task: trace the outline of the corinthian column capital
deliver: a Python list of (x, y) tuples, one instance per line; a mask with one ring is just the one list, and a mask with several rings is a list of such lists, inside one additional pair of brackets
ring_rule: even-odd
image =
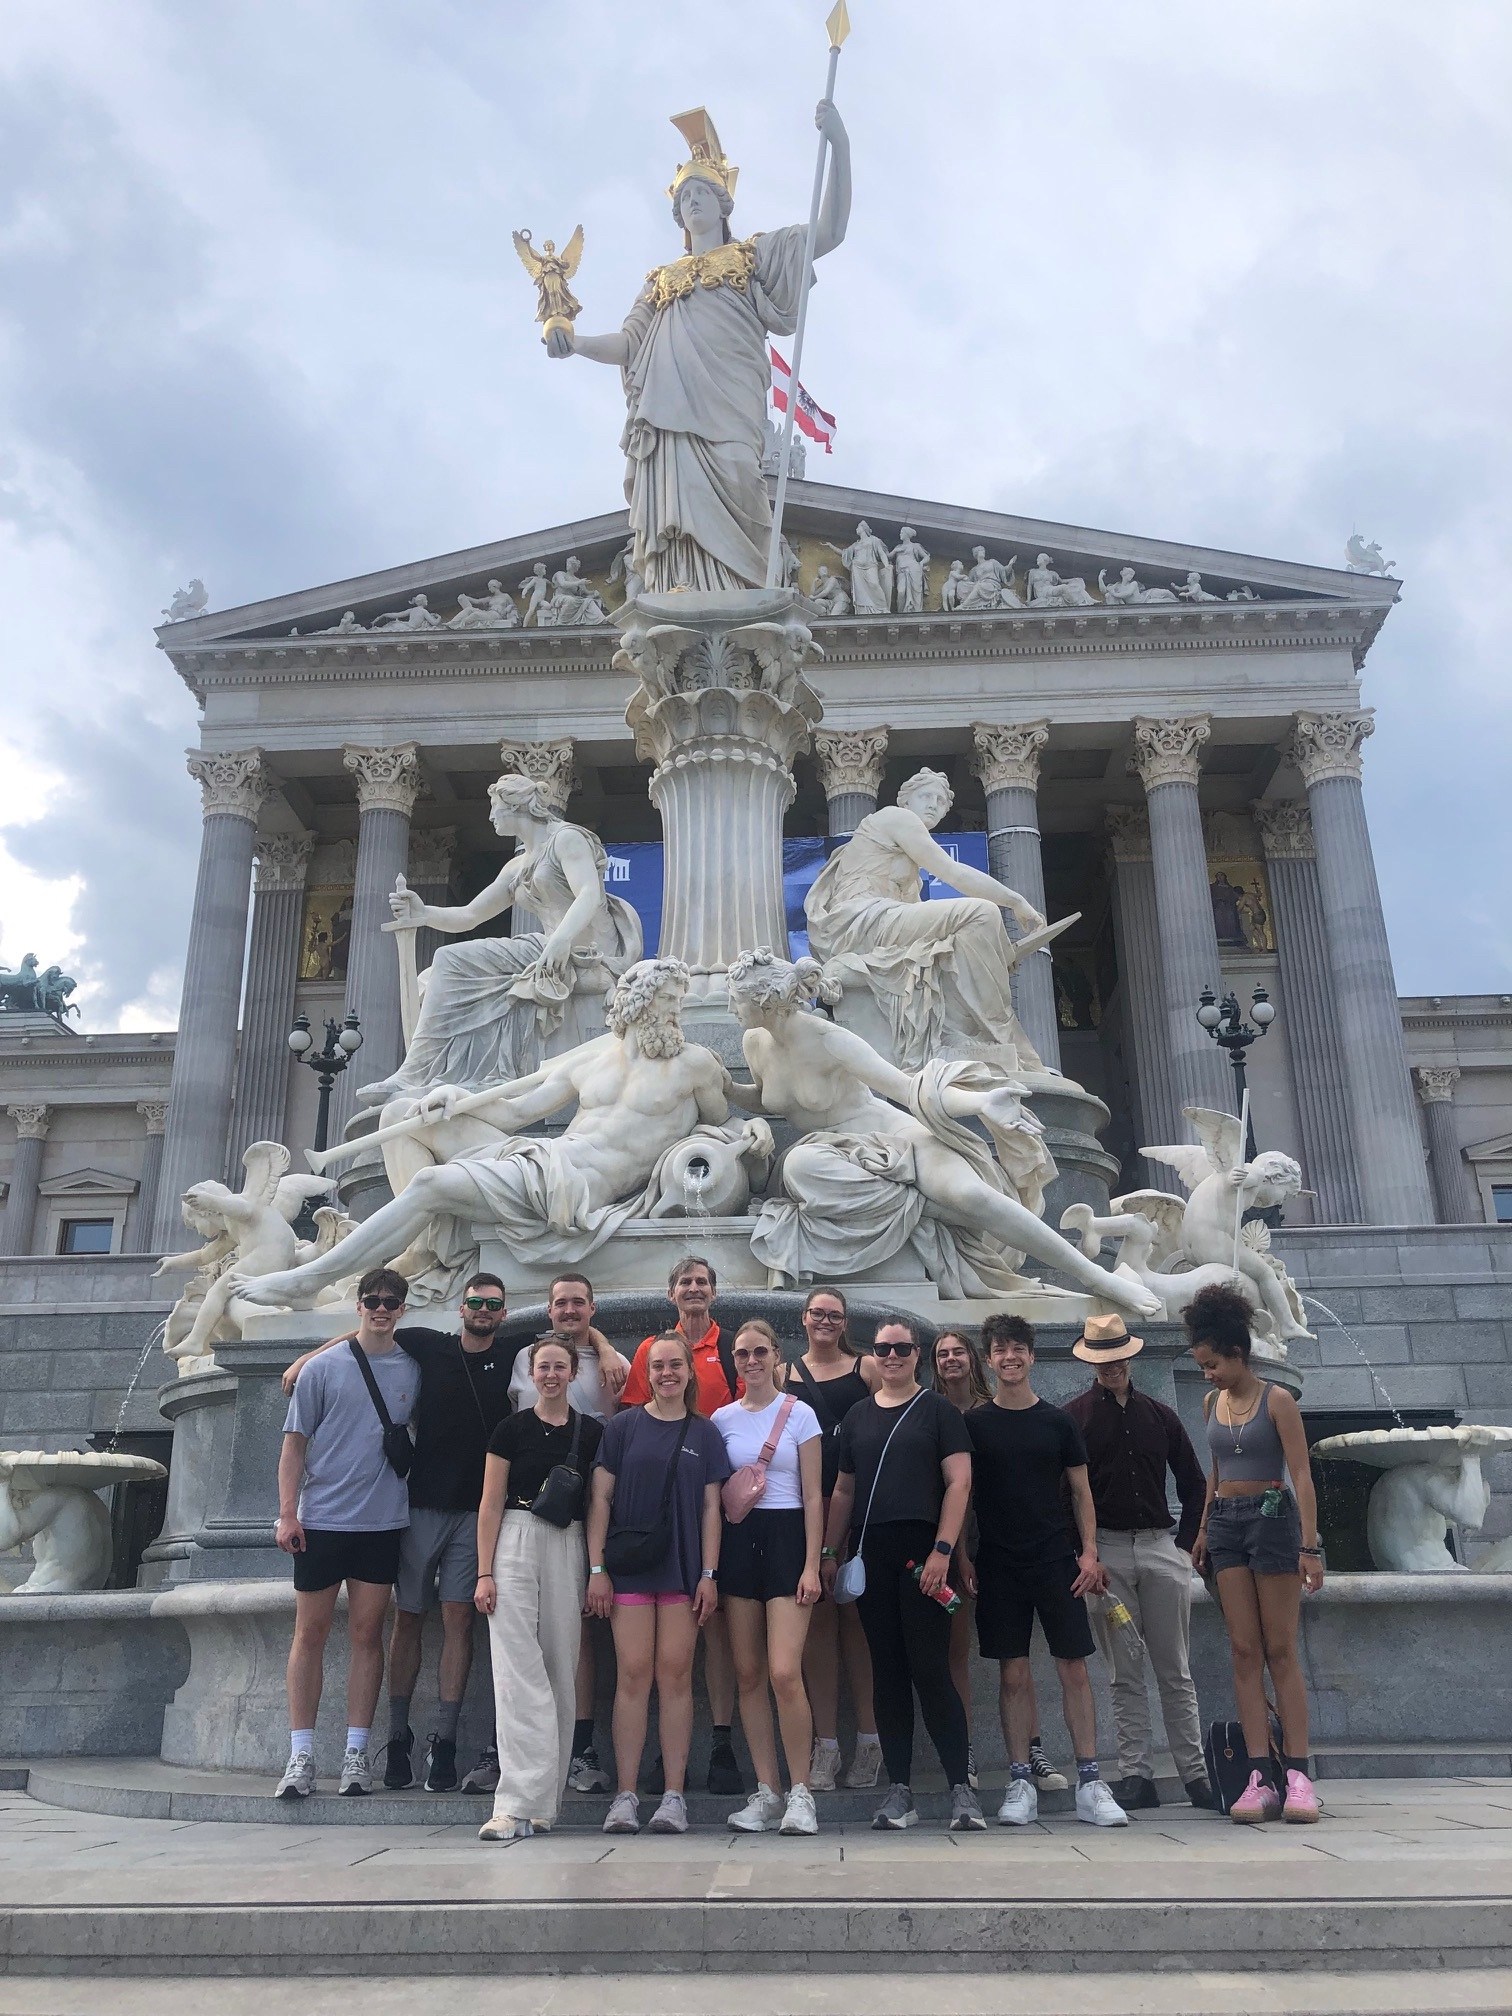
[(570, 738), (543, 742), (503, 741), (498, 747), (503, 773), (523, 776), (542, 787), (555, 814), (563, 817), (577, 780), (574, 757), (574, 744)]
[(1439, 1103), (1452, 1103), (1455, 1087), (1461, 1075), (1458, 1067), (1416, 1067), (1414, 1073), (1418, 1098), (1424, 1106)]
[(161, 1136), (165, 1133), (168, 1104), (166, 1100), (148, 1100), (136, 1102), (136, 1110), (143, 1119), (147, 1136)]
[(277, 788), (276, 781), (265, 768), (262, 750), (253, 749), (238, 752), (222, 753), (194, 750), (186, 751), (186, 764), (190, 774), (201, 786), (203, 815), (225, 814), (256, 822), (265, 801)]
[(449, 879), (453, 857), (456, 849), (457, 831), (455, 827), (412, 830), (410, 835), (407, 878), (412, 885), (445, 884)]
[(888, 743), (888, 731), (884, 726), (851, 731), (816, 731), (813, 738), (817, 768), (826, 799), (844, 795), (863, 795), (875, 799), (879, 794), (884, 775)]
[(299, 891), (303, 889), (314, 844), (314, 836), (304, 832), (259, 835), (255, 841), (256, 887), (259, 892)]
[(1261, 840), (1266, 860), (1311, 860), (1317, 857), (1310, 809), (1303, 800), (1286, 800), (1267, 803), (1258, 801), (1252, 805), (1251, 812)]
[(389, 747), (347, 746), (343, 748), (343, 763), (356, 780), (359, 811), (393, 811), (409, 818), (421, 788), (417, 746), (413, 742)]
[(1105, 823), (1114, 860), (1117, 864), (1150, 862), (1152, 854), (1148, 813), (1143, 806), (1115, 805), (1106, 808)]
[(1299, 769), (1308, 788), (1328, 779), (1345, 778), (1360, 781), (1362, 770), (1361, 745), (1374, 731), (1374, 709), (1356, 711), (1302, 712), (1294, 717), (1293, 731), (1284, 755)]
[(973, 723), (971, 727), (974, 748), (973, 769), (988, 793), (1014, 787), (1038, 790), (1042, 753), (1048, 739), (1049, 725), (1046, 719), (1023, 723), (1007, 724)]
[(1167, 783), (1198, 784), (1201, 752), (1211, 733), (1210, 717), (1201, 715), (1187, 717), (1137, 718), (1134, 724), (1134, 748), (1129, 767), (1138, 775), (1147, 792)]
[(15, 1123), (18, 1139), (45, 1139), (49, 1131), (50, 1109), (46, 1104), (19, 1104), (6, 1106), (7, 1116)]

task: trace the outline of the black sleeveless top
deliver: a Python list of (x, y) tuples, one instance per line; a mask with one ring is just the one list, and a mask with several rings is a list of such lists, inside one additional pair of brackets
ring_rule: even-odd
[(822, 1429), (822, 1489), (826, 1500), (834, 1490), (838, 1474), (838, 1435), (840, 1426), (853, 1405), (870, 1398), (870, 1390), (857, 1364), (832, 1379), (817, 1381), (795, 1360), (788, 1368), (787, 1389), (805, 1399), (813, 1409)]

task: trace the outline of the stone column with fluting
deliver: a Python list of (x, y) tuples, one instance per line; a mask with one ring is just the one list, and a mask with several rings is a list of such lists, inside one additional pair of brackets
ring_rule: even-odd
[[(565, 817), (567, 805), (578, 782), (575, 764), (575, 747), (570, 737), (544, 742), (502, 741), (498, 748), (503, 774), (517, 774), (543, 786), (551, 810), (558, 816)], [(518, 937), (542, 928), (540, 919), (525, 905), (517, 902), (513, 907), (510, 922), (511, 935)]]
[(157, 1201), (160, 1193), (164, 1138), (168, 1108), (166, 1100), (137, 1101), (136, 1110), (145, 1124), (145, 1141), (135, 1209), (131, 1214), (124, 1246), (126, 1251), (137, 1253), (161, 1250), (155, 1243)]
[(189, 752), (188, 768), (201, 786), (204, 817), (198, 874), (190, 926), (155, 1220), (158, 1249), (166, 1250), (181, 1228), (179, 1210), (182, 1193), (196, 1181), (225, 1178), (236, 1063), (237, 1036), (257, 819), (275, 785), (265, 768), (261, 750), (230, 753)]
[(862, 820), (876, 810), (886, 766), (888, 731), (884, 726), (858, 730), (816, 730), (813, 739), (816, 764), (827, 802), (829, 835), (836, 837), (852, 835)]
[[(1136, 719), (1131, 767), (1146, 788), (1170, 1064), (1179, 1106), (1194, 1105), (1222, 1111), (1234, 1111), (1233, 1072), (1218, 1047), (1195, 1019), (1201, 992), (1207, 985), (1221, 993), (1223, 978), (1213, 915), (1199, 796), (1200, 754), (1211, 730), (1206, 716)], [(1174, 1141), (1192, 1138), (1184, 1121)]]
[(1306, 712), (1296, 716), (1288, 756), (1302, 772), (1312, 818), (1325, 930), (1365, 1219), (1372, 1224), (1433, 1223), (1434, 1211), (1415, 1102), (1409, 1076), (1398, 997), (1363, 801), (1360, 746), (1373, 729), (1371, 712)]
[(403, 1045), (398, 958), (393, 936), (381, 927), (392, 920), (389, 898), (398, 877), (406, 873), (409, 857), (410, 817), (422, 783), (415, 744), (386, 747), (346, 746), (342, 760), (357, 782), (359, 826), (345, 1000), (346, 1011), (360, 1017), (363, 1043), (354, 1063), (337, 1081), (332, 1100), (331, 1139), (338, 1140), (352, 1111), (356, 1087), (389, 1077), (403, 1060)]
[[(1037, 804), (1041, 756), (1049, 735), (1047, 720), (1013, 724), (972, 723), (974, 751), (973, 767), (986, 793), (989, 871), (1045, 914), (1046, 898)], [(1014, 1003), (1018, 1016), (1047, 1069), (1061, 1069), (1060, 1039), (1050, 950), (1046, 946), (1016, 968), (1013, 978)], [(1003, 914), (1010, 937), (1021, 935), (1010, 914)]]
[(314, 839), (306, 832), (259, 835), (255, 843), (256, 873), (231, 1139), (233, 1169), (248, 1146), (260, 1140), (283, 1141), (291, 1055), (286, 1042), (293, 1020), (305, 884)]
[(4, 1212), (0, 1217), (0, 1254), (7, 1256), (30, 1255), (35, 1227), (44, 1144), (49, 1129), (50, 1109), (44, 1103), (7, 1106), (6, 1113), (16, 1126), (17, 1140)]
[[(1188, 1140), (1190, 1132), (1182, 1117), (1167, 1044), (1165, 999), (1148, 816), (1143, 807), (1116, 805), (1108, 808), (1106, 820), (1112, 864), (1113, 919), (1120, 980), (1124, 1041), (1131, 1060), (1131, 1088), (1134, 1098), (1136, 1143), (1139, 1147), (1167, 1145)], [(1159, 1188), (1184, 1195), (1174, 1172), (1156, 1163), (1141, 1163), (1135, 1172), (1135, 1187)]]
[(1419, 1066), (1414, 1073), (1418, 1098), (1424, 1111), (1428, 1138), (1429, 1161), (1440, 1223), (1448, 1224), (1484, 1222), (1480, 1199), (1459, 1142), (1453, 1114), (1454, 1088), (1460, 1077), (1459, 1068)]
[(1255, 803), (1252, 810), (1266, 860), (1276, 924), (1281, 1001), (1302, 1135), (1305, 1182), (1316, 1192), (1315, 1221), (1323, 1225), (1362, 1223), (1363, 1212), (1323, 912), (1311, 818), (1306, 803), (1294, 800)]
[[(450, 874), (456, 849), (457, 831), (455, 827), (411, 830), (407, 876), (408, 886), (416, 891), (425, 903), (434, 907), (447, 907), (450, 902)], [(423, 973), (432, 960), (439, 945), (446, 942), (446, 935), (427, 927), (415, 933), (416, 968)]]

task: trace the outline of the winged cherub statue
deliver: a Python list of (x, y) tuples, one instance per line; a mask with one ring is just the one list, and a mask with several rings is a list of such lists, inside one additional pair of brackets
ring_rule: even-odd
[(583, 249), (583, 228), (579, 224), (562, 253), (557, 254), (553, 239), (547, 238), (538, 251), (528, 230), (515, 230), (512, 235), (516, 251), (537, 288), (538, 298), (537, 320), (542, 324), (542, 340), (547, 343), (555, 330), (570, 329), (582, 306), (566, 284), (576, 273)]

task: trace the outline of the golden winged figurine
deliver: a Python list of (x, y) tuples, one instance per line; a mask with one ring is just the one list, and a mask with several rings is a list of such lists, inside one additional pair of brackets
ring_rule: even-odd
[(583, 249), (583, 227), (579, 225), (561, 253), (557, 253), (553, 240), (549, 238), (537, 249), (528, 230), (515, 230), (512, 235), (515, 248), (538, 293), (537, 319), (542, 325), (542, 340), (546, 342), (556, 328), (570, 328), (582, 306), (566, 284), (576, 273)]

